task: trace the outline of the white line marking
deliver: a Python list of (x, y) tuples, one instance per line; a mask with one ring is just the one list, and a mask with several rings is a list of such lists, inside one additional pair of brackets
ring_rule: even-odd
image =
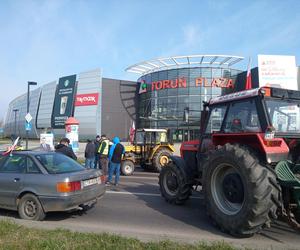
[[(111, 194), (116, 194), (131, 195), (137, 195), (146, 196), (161, 197), (161, 194), (154, 193), (150, 193), (136, 192), (119, 191), (114, 191), (110, 190), (108, 191), (106, 191), (106, 193)], [(203, 197), (191, 197), (191, 199), (203, 199)]]
[(151, 180), (149, 179), (154, 180), (158, 180), (159, 179), (157, 175), (157, 177), (149, 177), (143, 176), (145, 177), (141, 176), (121, 176), (121, 180), (123, 178), (127, 178), (132, 179), (130, 178), (135, 179), (148, 179)]

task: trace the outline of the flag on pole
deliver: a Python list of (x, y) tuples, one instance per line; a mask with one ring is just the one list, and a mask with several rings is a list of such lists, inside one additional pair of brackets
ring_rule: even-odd
[(249, 58), (248, 68), (247, 73), (246, 82), (245, 89), (247, 90), (252, 89), (252, 85), (251, 72), (251, 58)]
[(130, 141), (132, 144), (134, 140), (135, 128), (135, 122), (133, 121), (132, 120), (132, 124), (129, 132)]
[(14, 141), (13, 145), (7, 148), (7, 149), (8, 150), (1, 154), (3, 155), (7, 155), (12, 153), (12, 151), (14, 151), (17, 146), (18, 142), (20, 138), (21, 137), (16, 137), (18, 138)]

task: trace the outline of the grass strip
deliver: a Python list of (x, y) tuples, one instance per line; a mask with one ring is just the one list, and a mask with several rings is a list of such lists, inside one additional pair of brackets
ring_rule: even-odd
[(86, 233), (74, 232), (63, 229), (49, 230), (28, 228), (17, 224), (9, 220), (0, 220), (0, 249), (31, 249), (60, 249), (97, 249), (110, 250), (120, 249), (125, 250), (129, 249), (166, 250), (230, 250), (237, 249), (224, 242), (214, 242), (212, 243), (200, 242), (196, 244), (186, 244), (169, 241), (151, 242), (143, 242), (137, 239), (122, 237), (117, 235), (102, 233), (104, 234)]

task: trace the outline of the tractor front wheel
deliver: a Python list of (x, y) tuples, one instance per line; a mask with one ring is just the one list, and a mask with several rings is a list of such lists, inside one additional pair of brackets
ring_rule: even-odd
[(126, 176), (129, 176), (133, 174), (135, 166), (133, 162), (130, 160), (124, 160), (123, 162), (122, 160), (121, 167), (121, 173)]
[(167, 202), (177, 204), (183, 204), (190, 196), (192, 192), (192, 188), (187, 182), (184, 173), (182, 173), (182, 170), (177, 167), (173, 162), (170, 162), (167, 166), (163, 167), (160, 173), (159, 178), (159, 184), (161, 193)]
[(278, 199), (280, 190), (280, 187), (277, 182), (275, 172), (260, 164), (258, 159), (243, 146), (237, 145), (226, 144), (210, 153), (207, 161), (204, 166), (204, 170), (203, 181), (205, 202), (208, 214), (223, 231), (239, 237), (249, 237), (258, 232), (276, 218), (276, 213), (279, 203)]
[(158, 172), (159, 172), (168, 164), (170, 160), (169, 161), (169, 157), (172, 154), (170, 150), (163, 148), (164, 149), (160, 149), (154, 154), (153, 159), (153, 169)]

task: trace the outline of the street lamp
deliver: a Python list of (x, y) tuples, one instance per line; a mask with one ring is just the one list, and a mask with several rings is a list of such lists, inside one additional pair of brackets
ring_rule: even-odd
[[(37, 85), (37, 82), (28, 81), (27, 96), (27, 115), (29, 112), (29, 99), (30, 89), (30, 85), (34, 86)], [(28, 150), (28, 137), (29, 131), (30, 130), (26, 129), (26, 150)], [(28, 123), (27, 120), (26, 123)]]
[(16, 137), (12, 139), (15, 139), (16, 138), (17, 130), (17, 126), (16, 122), (17, 116), (17, 112), (20, 110), (18, 109), (13, 109), (15, 119), (14, 120), (14, 137)]

